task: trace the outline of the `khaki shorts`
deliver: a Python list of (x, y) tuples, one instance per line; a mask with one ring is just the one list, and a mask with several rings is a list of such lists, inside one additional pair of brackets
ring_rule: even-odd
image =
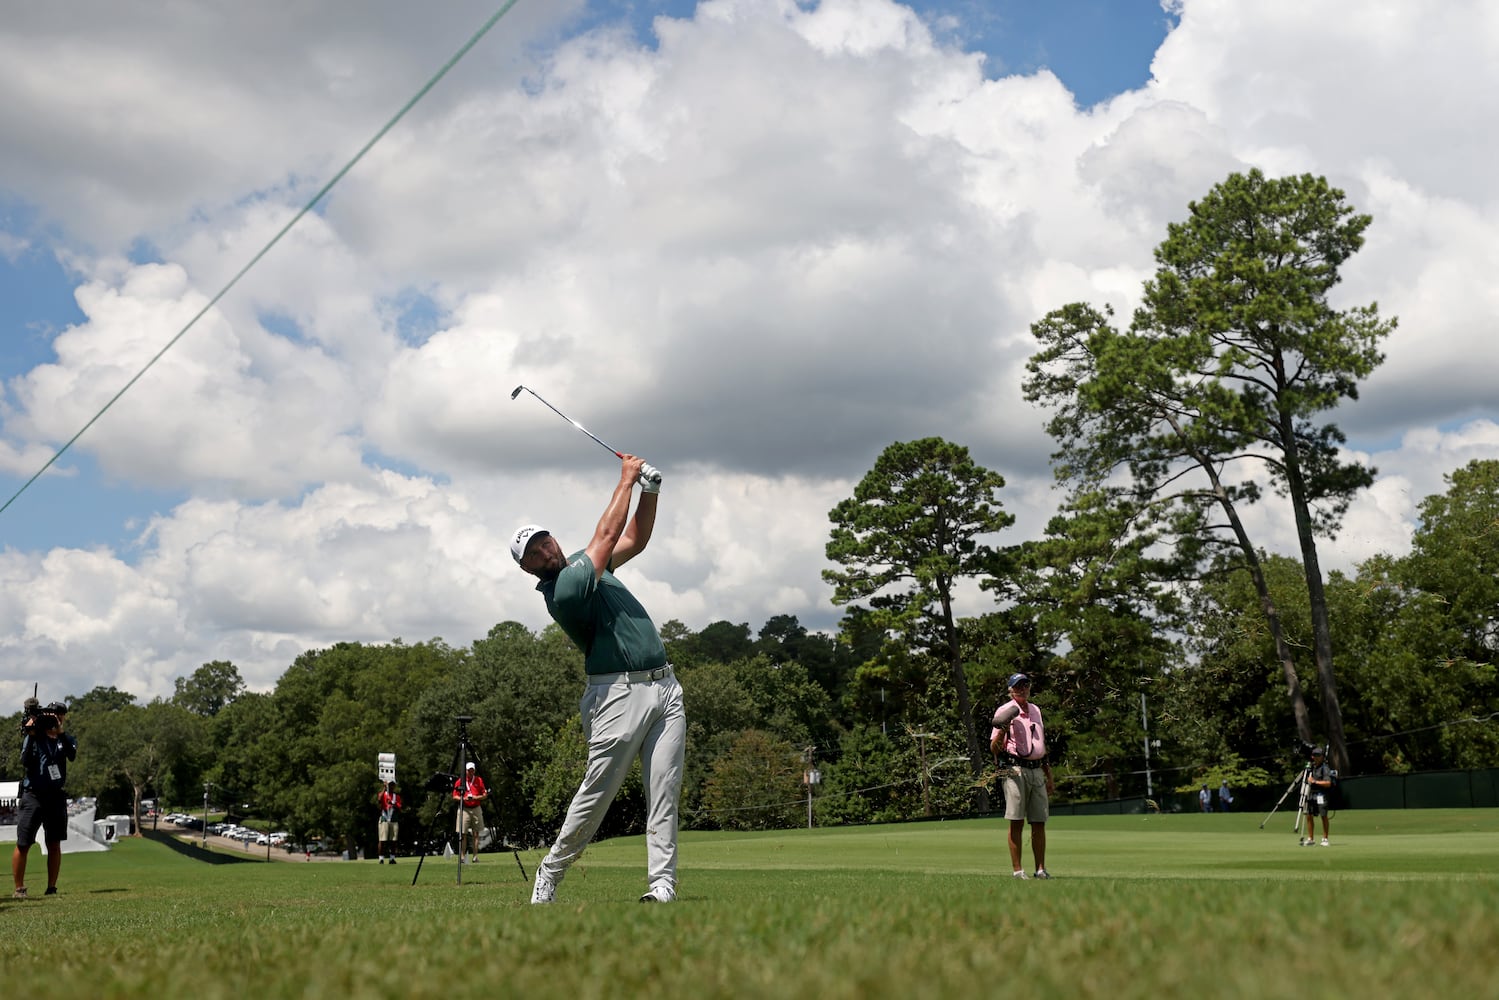
[(398, 838), (398, 821), (379, 821), (378, 826), (378, 840), (382, 842), (396, 841)]
[(1032, 823), (1045, 823), (1049, 816), (1049, 805), (1046, 787), (1045, 771), (1041, 768), (1028, 769), (1016, 766), (1001, 772), (1005, 799), (1005, 818), (1010, 821), (1026, 821)]
[(457, 812), (455, 829), (460, 835), (472, 833), (476, 836), (484, 830), (482, 811), (482, 807), (477, 806), (473, 807), (460, 807)]

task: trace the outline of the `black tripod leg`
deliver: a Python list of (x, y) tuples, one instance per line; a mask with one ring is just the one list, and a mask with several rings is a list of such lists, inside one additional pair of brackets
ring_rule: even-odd
[(1292, 781), (1270, 812), (1260, 824), (1260, 829), (1263, 829), (1269, 820), (1292, 793), (1297, 790), (1302, 783), (1302, 778), (1298, 778)]
[(422, 865), (426, 856), (430, 830), (424, 828), (421, 840), (422, 846), (417, 865), (413, 874), (412, 885), (414, 887), (420, 874)]

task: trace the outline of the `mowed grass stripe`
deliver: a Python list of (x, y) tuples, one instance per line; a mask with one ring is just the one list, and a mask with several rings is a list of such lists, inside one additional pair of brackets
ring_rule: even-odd
[[(1058, 817), (1047, 824), (1047, 866), (1059, 877), (1247, 878), (1258, 877), (1402, 878), (1411, 875), (1466, 877), (1499, 877), (1498, 810), (1409, 811), (1349, 813), (1334, 817), (1332, 847), (1301, 848), (1291, 828), (1296, 814), (1277, 813), (1260, 829), (1263, 818), (1237, 814), (1127, 817)], [(695, 869), (772, 868), (790, 871), (836, 868), (931, 873), (1009, 873), (1005, 824), (997, 818), (883, 826), (736, 834), (688, 832), (682, 839), (683, 879)], [(592, 864), (643, 868), (644, 845), (638, 838), (624, 838), (593, 846), (586, 857)], [(1029, 829), (1023, 857), (1027, 870), (1033, 869)], [(1440, 835), (1439, 850), (1431, 841)]]
[[(1499, 810), (1344, 813), (1333, 821), (1334, 848), (1300, 848), (1280, 813), (1261, 831), (1258, 816), (1057, 817), (1050, 826), (1051, 883), (1010, 880), (1000, 820), (983, 820), (757, 834), (691, 833), (683, 835), (681, 902), (643, 907), (644, 845), (638, 837), (595, 844), (563, 884), (557, 906), (529, 907), (529, 887), (508, 854), (488, 855), (455, 886), (453, 861), (429, 858), (413, 888), (414, 858), (394, 867), (363, 863), (203, 865), (150, 842), (127, 840), (110, 853), (66, 856), (60, 897), (0, 903), (0, 955), (9, 981), (107, 997), (432, 997), (503, 996), (966, 997), (1026, 993), (1119, 998), (1197, 993), (1217, 997), (1304, 997), (1311, 974), (1318, 996), (1495, 995), (1491, 956), (1499, 953), (1495, 836)], [(529, 873), (540, 854), (522, 853)], [(32, 875), (45, 870), (34, 852)]]

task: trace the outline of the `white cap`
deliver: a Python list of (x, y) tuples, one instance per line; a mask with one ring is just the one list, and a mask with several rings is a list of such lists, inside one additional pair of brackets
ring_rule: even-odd
[(468, 762), (466, 765), (466, 769), (476, 769), (476, 766), (474, 762)]
[(510, 550), (514, 560), (518, 563), (523, 559), (526, 546), (533, 536), (543, 534), (551, 534), (548, 530), (538, 525), (532, 524), (527, 524), (516, 530), (512, 536), (510, 544)]

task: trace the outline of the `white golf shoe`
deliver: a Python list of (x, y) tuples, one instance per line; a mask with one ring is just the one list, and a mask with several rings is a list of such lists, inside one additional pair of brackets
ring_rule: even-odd
[(555, 901), (557, 883), (549, 877), (538, 867), (531, 899), (531, 904), (549, 904)]
[(652, 888), (647, 893), (640, 897), (640, 903), (654, 903), (659, 902), (663, 903), (675, 901), (676, 897), (674, 890), (671, 886), (663, 883)]

